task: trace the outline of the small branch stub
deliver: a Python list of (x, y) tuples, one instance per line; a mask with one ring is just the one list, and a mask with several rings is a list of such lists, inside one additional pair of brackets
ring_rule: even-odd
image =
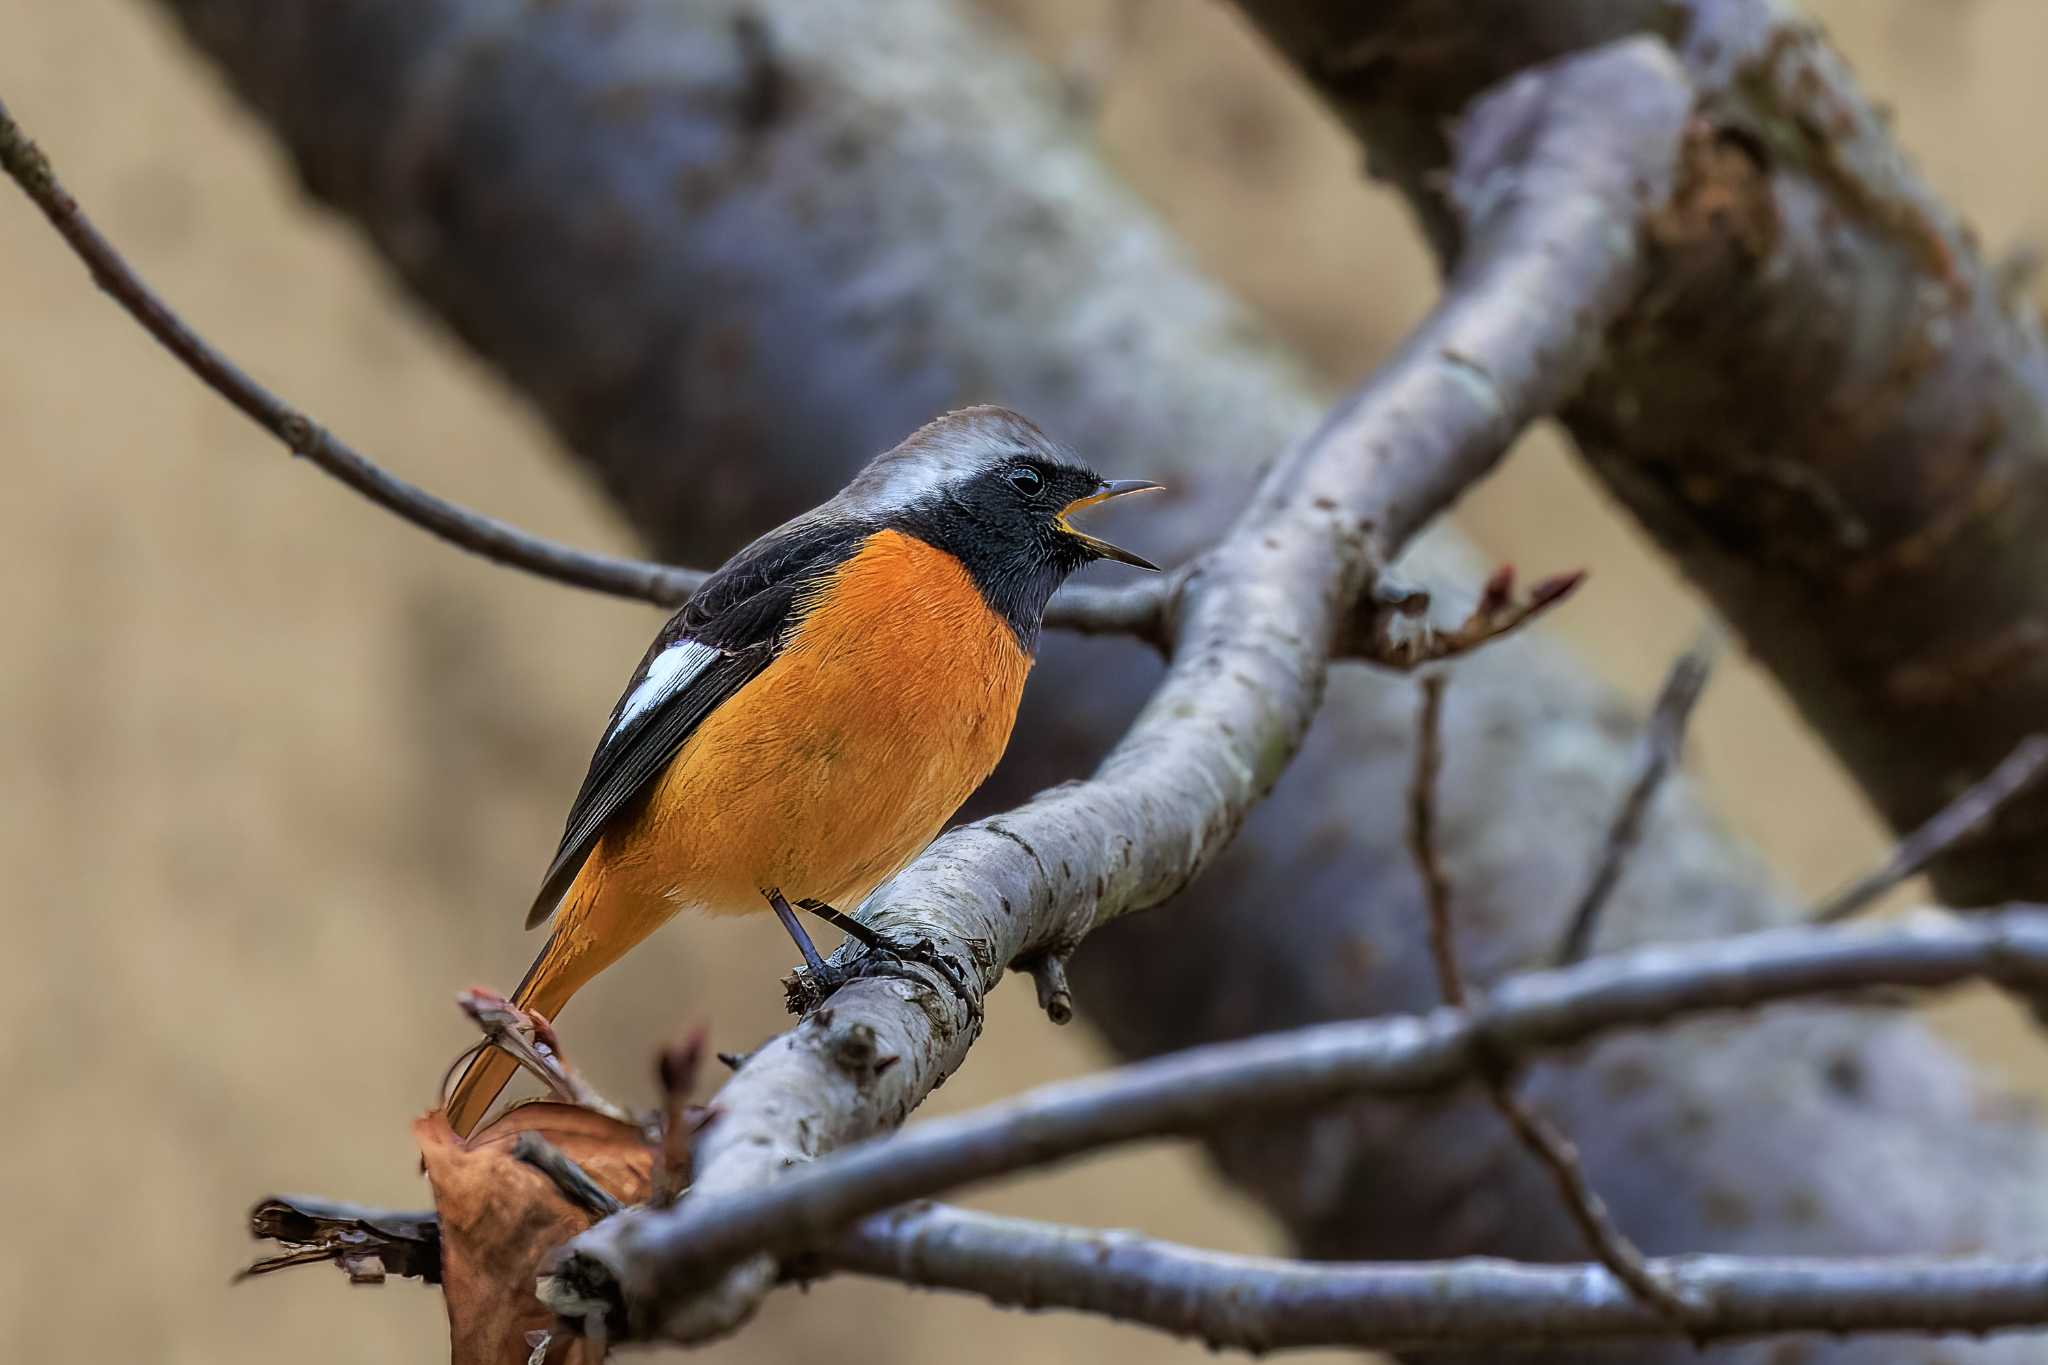
[(1074, 1016), (1074, 1003), (1066, 965), (1072, 949), (1049, 951), (1030, 960), (1026, 966), (1034, 982), (1038, 1004), (1053, 1024), (1062, 1026), (1071, 1022)]

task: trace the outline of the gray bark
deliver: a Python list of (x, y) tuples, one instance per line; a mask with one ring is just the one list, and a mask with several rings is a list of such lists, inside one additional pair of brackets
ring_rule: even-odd
[[(1061, 116), (1051, 81), (938, 0), (533, 6), (490, 0), (165, 0), (289, 147), (310, 189), (364, 228), (416, 293), (533, 400), (662, 552), (704, 563), (836, 485), (853, 465), (939, 409), (982, 399), (1012, 403), (1107, 467), (1172, 483), (1174, 500), (1111, 532), (1171, 557), (1191, 555), (1226, 523), (1261, 461), (1313, 426), (1320, 402), (1299, 368), (1193, 269)], [(1970, 1073), (1911, 1018), (1835, 1009), (1615, 1043), (1538, 1076), (1534, 1095), (1574, 1135), (1621, 1222), (1649, 1251), (1912, 1252), (2028, 1246), (2047, 1212), (2048, 1141), (2030, 1120), (1984, 1109)], [(1172, 906), (1098, 934), (1073, 964), (1082, 1009), (1130, 1055), (1327, 1018), (1429, 1004), (1420, 907), (1399, 826), (1413, 715), (1410, 689), (1382, 674), (1340, 670), (1307, 747), (1225, 857)], [(1630, 717), (1610, 692), (1552, 644), (1528, 639), (1461, 664), (1450, 701), (1444, 822), (1468, 964), (1482, 978), (1540, 959), (1553, 941), (1631, 764)], [(1413, 1257), (1477, 1251), (1572, 1260), (1583, 1254), (1548, 1185), (1474, 1096), (1439, 1103), (1347, 1105), (1307, 1122), (1246, 1123), (1211, 1142), (1225, 1173), (1260, 1197), (1313, 1255)], [(1682, 784), (1670, 793), (1608, 915), (1613, 938), (1706, 937), (1782, 919), (1786, 908), (1766, 874)], [(1118, 734), (1157, 676), (1138, 646), (1052, 641), (1008, 762), (985, 805), (1082, 772)], [(1817, 1342), (1809, 1360), (1898, 1361), (1898, 1346)], [(1945, 1359), (2019, 1359), (2010, 1345), (1942, 1346)], [(1469, 574), (1470, 556), (1446, 537), (1428, 571)], [(1629, 1360), (1690, 1359), (1684, 1348), (1640, 1348)]]
[[(1904, 161), (1884, 120), (1810, 21), (1789, 0), (1492, 0), (1354, 5), (1335, 0), (1238, 0), (1368, 147), (1372, 167), (1410, 198), (1444, 260), (1455, 260), (1459, 243), (1434, 175), (1447, 163), (1440, 127), (1475, 91), (1522, 67), (1639, 30), (1667, 34), (1703, 97), (1690, 188), (1658, 230), (1663, 278), (1655, 297), (1565, 418), (1589, 465), (1729, 618), (1898, 831), (1914, 828), (2041, 726), (2048, 703), (2048, 363), (2034, 305), (2011, 297), (1962, 224)], [(2048, 791), (2036, 790), (2004, 811), (1989, 833), (1939, 857), (1930, 869), (1945, 898), (1963, 906), (2044, 894), (2048, 879)]]

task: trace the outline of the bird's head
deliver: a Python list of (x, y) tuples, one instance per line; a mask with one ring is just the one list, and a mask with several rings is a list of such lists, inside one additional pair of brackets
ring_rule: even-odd
[(986, 405), (944, 414), (871, 462), (838, 498), (845, 511), (912, 534), (952, 554), (966, 567), (990, 605), (1007, 616), (1027, 643), (1036, 639), (1040, 618), (1053, 591), (1068, 575), (1093, 560), (1108, 559), (1150, 570), (1157, 567), (1140, 556), (1076, 528), (1071, 518), (1087, 509), (1128, 494), (1161, 487), (1145, 480), (1106, 480), (1017, 412)]

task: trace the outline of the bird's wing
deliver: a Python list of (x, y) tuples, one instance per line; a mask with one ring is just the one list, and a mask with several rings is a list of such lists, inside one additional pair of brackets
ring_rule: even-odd
[(528, 929), (546, 921), (570, 887), (608, 821), (666, 767), (701, 722), (771, 662), (799, 621), (803, 594), (850, 556), (867, 536), (867, 528), (845, 524), (809, 525), (800, 520), (754, 543), (712, 575), (656, 638), (615, 707), (567, 818), (563, 838), (527, 917)]

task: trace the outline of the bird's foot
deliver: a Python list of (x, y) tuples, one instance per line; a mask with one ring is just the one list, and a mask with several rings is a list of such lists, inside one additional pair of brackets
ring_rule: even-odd
[(902, 970), (902, 964), (913, 963), (927, 967), (941, 975), (963, 999), (972, 999), (957, 966), (927, 937), (904, 943), (885, 937), (820, 900), (807, 899), (796, 902), (797, 906), (826, 920), (863, 945), (864, 953), (847, 963), (811, 962), (784, 980), (791, 1013), (807, 1015), (840, 987), (859, 977), (879, 974), (912, 975)]

